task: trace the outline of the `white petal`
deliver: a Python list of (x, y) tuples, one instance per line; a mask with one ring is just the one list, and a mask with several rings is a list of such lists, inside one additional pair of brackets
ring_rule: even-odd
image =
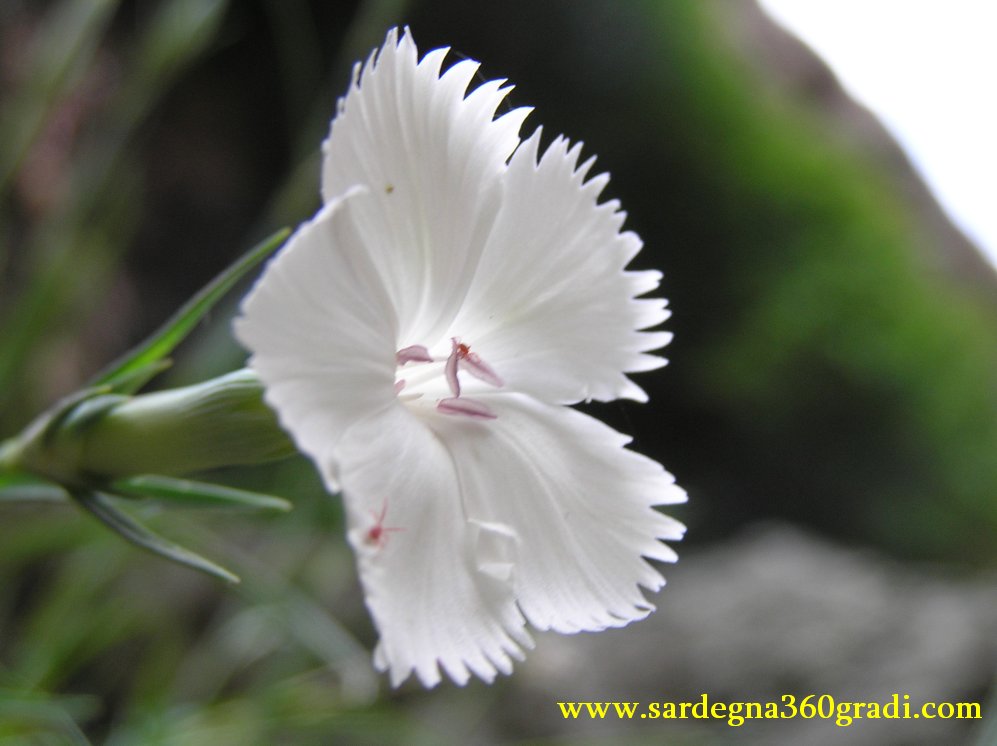
[(366, 185), (374, 198), (357, 209), (358, 229), (370, 249), (398, 313), (402, 346), (435, 343), (452, 320), (464, 298), (499, 205), (501, 187), (498, 178), (519, 141), (518, 132), (528, 110), (518, 109), (493, 119), (508, 90), (499, 80), (481, 85), (464, 98), (478, 64), (465, 60), (439, 75), (446, 49), (433, 50), (419, 62), (415, 45), (407, 31), (400, 39), (392, 30), (380, 50), (367, 61), (345, 97), (324, 146), (322, 192), (326, 201), (335, 199), (356, 184)]
[(620, 231), (624, 218), (615, 201), (598, 204), (598, 196), (608, 179), (604, 175), (585, 180), (591, 161), (577, 167), (580, 145), (570, 149), (566, 140), (558, 137), (538, 161), (539, 129), (514, 153), (504, 178), (503, 203), (464, 308), (447, 334), (460, 337), (492, 365), (511, 390), (528, 393), (546, 401), (568, 403), (591, 399), (608, 400), (623, 397), (645, 400), (645, 394), (622, 374), (661, 366), (664, 360), (644, 353), (666, 344), (667, 336), (637, 331), (660, 324), (667, 316), (663, 299), (633, 299), (657, 287), (660, 276), (657, 272), (624, 272), (625, 267), (642, 245), (636, 234)]
[(432, 425), (453, 455), (470, 517), (484, 523), (506, 526), (518, 539), (513, 546), (514, 574), (517, 602), (530, 623), (539, 628), (570, 632), (620, 626), (647, 615), (653, 609), (638, 587), (657, 591), (665, 581), (643, 557), (673, 562), (675, 553), (659, 540), (680, 540), (685, 528), (652, 506), (685, 501), (685, 494), (659, 464), (623, 447), (629, 439), (595, 420), (570, 408), (548, 405), (517, 394), (492, 394), (486, 400), (498, 419), (479, 423), (465, 418), (435, 418)]
[(234, 327), (237, 338), (253, 353), (249, 363), (265, 384), (265, 397), (300, 449), (318, 464), (331, 491), (339, 490), (333, 468), (336, 444), (350, 425), (394, 400), (396, 322), (384, 288), (355, 229), (352, 214), (354, 203), (370, 199), (364, 194), (350, 194), (345, 200), (329, 203), (313, 220), (302, 225), (274, 258), (244, 301)]
[[(381, 668), (389, 670), (393, 685), (399, 684), (413, 672), (427, 688), (440, 682), (439, 666), (455, 683), (465, 684), (471, 674), (490, 682), (498, 672), (510, 673), (513, 659), (522, 659), (522, 646), (533, 646), (513, 599), (511, 577), (513, 538), (504, 527), (467, 521), (461, 497), (461, 485), (449, 452), (433, 433), (402, 405), (394, 405), (354, 427), (340, 445), (341, 475), (350, 528), (349, 539), (356, 552), (367, 604), (381, 637), (375, 659)], [(384, 523), (377, 542), (370, 530), (380, 522)]]

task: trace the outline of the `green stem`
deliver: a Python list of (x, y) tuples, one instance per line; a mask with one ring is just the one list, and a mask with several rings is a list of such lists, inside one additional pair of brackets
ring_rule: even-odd
[(20, 471), (19, 465), (21, 452), (21, 446), (20, 439), (16, 438), (12, 438), (7, 440), (0, 442), (0, 475), (5, 474), (11, 474)]

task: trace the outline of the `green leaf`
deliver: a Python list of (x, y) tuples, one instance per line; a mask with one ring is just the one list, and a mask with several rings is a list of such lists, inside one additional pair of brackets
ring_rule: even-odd
[(291, 232), (285, 228), (275, 233), (253, 248), (209, 283), (182, 307), (156, 332), (144, 342), (107, 368), (89, 386), (108, 386), (117, 391), (135, 391), (160, 370), (164, 360), (223, 296), (244, 276), (278, 248)]
[(108, 527), (130, 542), (150, 552), (180, 564), (234, 584), (239, 582), (239, 577), (217, 564), (183, 547), (155, 534), (115, 506), (109, 497), (101, 493), (84, 490), (74, 490), (70, 492), (75, 501)]
[[(37, 356), (50, 342), (66, 332), (56, 327), (86, 318), (92, 310), (92, 298), (102, 296), (113, 279), (122, 252), (131, 244), (141, 211), (133, 188), (139, 180), (140, 127), (161, 100), (168, 96), (181, 73), (212, 47), (229, 5), (225, 0), (167, 0), (157, 1), (119, 50), (116, 81), (106, 104), (99, 103), (72, 149), (72, 156), (61, 173), (66, 192), (24, 236), (19, 281), (3, 299), (0, 322), (0, 410), (8, 410), (16, 421), (27, 415), (17, 392), (30, 389), (26, 372), (47, 364)], [(30, 109), (39, 95), (42, 104), (32, 126), (43, 132), (53, 116), (65, 108), (66, 96), (79, 98), (79, 81), (105, 77), (104, 65), (93, 62), (95, 54), (106, 47), (104, 30), (113, 22), (119, 0), (64, 0), (52, 3), (53, 19), (65, 15), (67, 20), (55, 23), (31, 45), (42, 64), (42, 70), (30, 64), (14, 87), (14, 106), (0, 106), (0, 118), (11, 108), (14, 120), (20, 120), (18, 101), (23, 94)], [(7, 128), (0, 125), (0, 181), (10, 185), (17, 172), (18, 152), (31, 143), (14, 134), (7, 139)], [(67, 71), (54, 77), (45, 72), (49, 57)], [(0, 265), (7, 247), (0, 241)], [(5, 157), (11, 144), (14, 148), (13, 158)]]
[(67, 494), (63, 488), (52, 482), (27, 474), (0, 474), (0, 503), (11, 502), (64, 502), (67, 498)]
[(4, 688), (0, 688), (0, 744), (66, 744), (70, 746), (90, 746), (90, 742), (73, 719), (85, 720), (97, 716), (100, 711), (100, 698), (84, 695), (55, 698), (44, 694), (28, 693)]
[(151, 379), (172, 366), (172, 361), (169, 357), (138, 365), (131, 370), (124, 373), (114, 381), (113, 391), (124, 394), (135, 394), (148, 383)]
[(148, 497), (184, 503), (196, 506), (220, 507), (238, 507), (264, 510), (289, 511), (293, 506), (289, 501), (274, 496), (218, 485), (156, 475), (141, 475), (134, 477), (118, 480), (108, 485), (108, 491), (127, 497)]

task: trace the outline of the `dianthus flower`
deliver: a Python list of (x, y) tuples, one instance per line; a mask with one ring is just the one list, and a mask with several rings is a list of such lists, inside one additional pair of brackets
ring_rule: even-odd
[(380, 636), (374, 662), (398, 685), (413, 672), (426, 687), (439, 683), (442, 671), (461, 685), (473, 674), (489, 682), (533, 645), (525, 626), (568, 633), (622, 626), (653, 610), (640, 589), (658, 590), (665, 581), (647, 559), (672, 562), (676, 555), (661, 540), (681, 539), (683, 527), (654, 508), (686, 499), (661, 465), (625, 448), (630, 439), (569, 406), (585, 400), (647, 399), (625, 374), (659, 368), (665, 361), (647, 353), (668, 343), (668, 333), (648, 330), (667, 318), (664, 300), (639, 298), (659, 285), (658, 272), (624, 270), (642, 246), (634, 232), (620, 231), (625, 217), (616, 201), (597, 202), (608, 176), (586, 177), (593, 161), (578, 165), (580, 147), (558, 136), (541, 154), (539, 129), (521, 142), (519, 132), (529, 109), (495, 115), (510, 87), (494, 80), (467, 91), (479, 65), (462, 60), (440, 73), (447, 49), (435, 49), (420, 60), (410, 33), (394, 31), (356, 72), (324, 144), (322, 208), (273, 259), (244, 303), (235, 328), (282, 424), (318, 468), (330, 492), (341, 492), (367, 604)]

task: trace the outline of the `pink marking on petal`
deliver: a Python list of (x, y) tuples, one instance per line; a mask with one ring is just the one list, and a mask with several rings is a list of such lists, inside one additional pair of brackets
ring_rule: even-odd
[(410, 362), (433, 362), (433, 359), (426, 347), (421, 345), (411, 345), (396, 352), (396, 365), (402, 366)]
[(457, 372), (461, 351), (461, 347), (456, 338), (452, 338), (452, 351), (445, 364), (445, 376), (449, 387), (455, 398), (459, 397), (461, 393)]
[(470, 417), (474, 419), (496, 419), (497, 415), (485, 404), (477, 400), (466, 398), (459, 398), (456, 397), (440, 400), (437, 405), (437, 409), (444, 414), (458, 415), (462, 415)]
[(396, 395), (400, 393), (404, 388), (407, 382), (403, 379), (399, 379), (401, 380), (396, 381), (394, 385), (394, 391)]
[(367, 543), (378, 547), (382, 547), (386, 545), (389, 533), (404, 531), (404, 528), (396, 527), (389, 527), (384, 525), (384, 521), (387, 513), (387, 500), (385, 500), (382, 506), (380, 513), (370, 512), (374, 520), (374, 525), (369, 528), (365, 538)]

